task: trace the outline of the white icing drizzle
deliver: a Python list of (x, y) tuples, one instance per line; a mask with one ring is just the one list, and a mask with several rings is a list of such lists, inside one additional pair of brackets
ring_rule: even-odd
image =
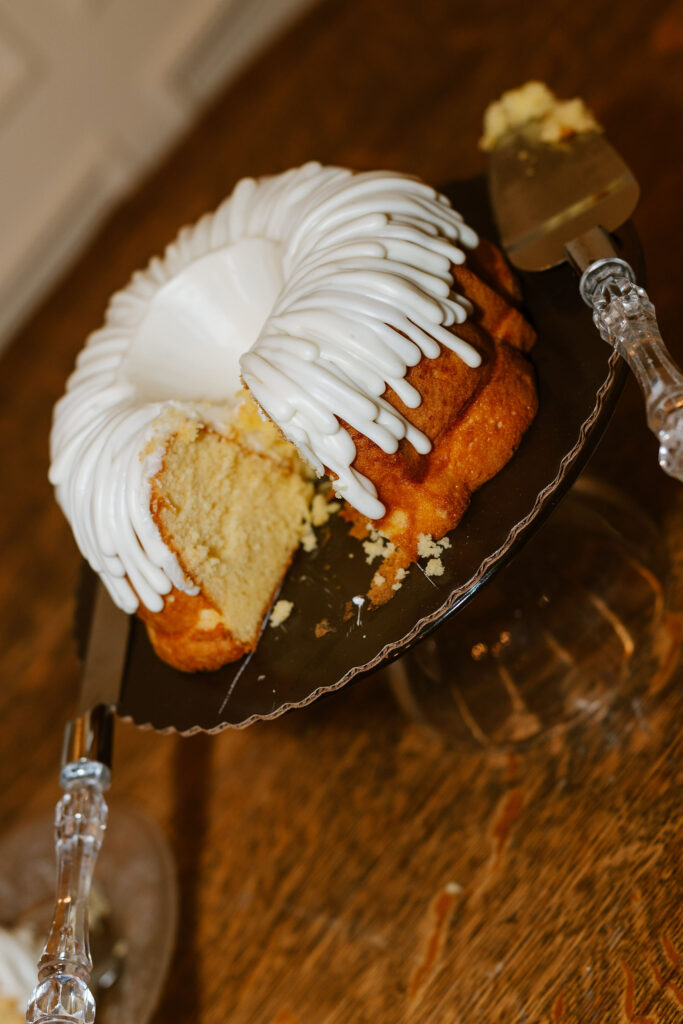
[(104, 326), (89, 337), (54, 414), (50, 478), (83, 555), (102, 576), (116, 603), (132, 613), (140, 600), (152, 611), (160, 611), (172, 585), (193, 594), (197, 591), (163, 541), (149, 511), (151, 477), (159, 470), (166, 438), (188, 417), (200, 423), (225, 423), (234, 408), (240, 373), (260, 405), (317, 471), (335, 474), (335, 489), (369, 519), (385, 514), (373, 483), (352, 468), (357, 450), (342, 420), (392, 454), (404, 437), (420, 453), (429, 452), (430, 441), (382, 397), (388, 386), (412, 409), (422, 398), (405, 379), (408, 369), (424, 357), (435, 358), (444, 344), (471, 366), (479, 365), (479, 353), (450, 330), (471, 312), (470, 302), (452, 291), (451, 265), (464, 262), (463, 247), (475, 248), (478, 238), (437, 191), (413, 178), (387, 172), (360, 173), (312, 163), (273, 177), (242, 180), (215, 213), (182, 230), (174, 242), (109, 303)]

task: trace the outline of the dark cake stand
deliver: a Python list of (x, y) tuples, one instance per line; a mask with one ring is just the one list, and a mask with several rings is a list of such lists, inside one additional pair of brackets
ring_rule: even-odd
[[(310, 554), (299, 550), (278, 596), (294, 603), (290, 617), (276, 629), (266, 627), (254, 653), (220, 670), (188, 676), (161, 662), (150, 647), (143, 624), (135, 620), (118, 714), (138, 725), (185, 734), (243, 727), (303, 706), (392, 661), (462, 609), (493, 576), (508, 563), (545, 520), (571, 486), (598, 444), (628, 375), (620, 358), (601, 340), (580, 297), (575, 273), (566, 264), (546, 272), (521, 274), (525, 308), (539, 335), (532, 353), (539, 393), (539, 410), (516, 455), (500, 473), (477, 492), (443, 556), (444, 575), (430, 579), (414, 565), (400, 590), (388, 604), (372, 610), (352, 598), (366, 594), (376, 567), (367, 565), (360, 544), (348, 536), (348, 525), (336, 516), (319, 533), (319, 548)], [(465, 218), (484, 236), (495, 237), (483, 178), (454, 184), (445, 190)], [(633, 229), (629, 223), (620, 232), (619, 242), (627, 259), (643, 279), (642, 255)], [(88, 631), (88, 581), (84, 581), (78, 629), (81, 645)]]

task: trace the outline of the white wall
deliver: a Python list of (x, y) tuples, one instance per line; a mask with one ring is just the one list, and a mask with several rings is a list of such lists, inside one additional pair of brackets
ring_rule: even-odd
[(55, 280), (85, 244), (111, 206), (174, 141), (212, 95), (232, 77), (281, 29), (315, 0), (0, 0), (0, 349)]

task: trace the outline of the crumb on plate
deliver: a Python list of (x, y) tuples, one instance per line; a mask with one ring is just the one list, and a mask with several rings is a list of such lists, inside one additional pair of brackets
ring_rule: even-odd
[(275, 604), (271, 613), (269, 621), (271, 627), (277, 627), (286, 621), (290, 615), (294, 606), (293, 602), (285, 599), (280, 599)]

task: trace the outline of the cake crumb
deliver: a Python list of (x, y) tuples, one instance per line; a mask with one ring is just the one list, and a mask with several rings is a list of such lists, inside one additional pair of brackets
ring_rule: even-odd
[(338, 501), (328, 501), (324, 494), (320, 493), (316, 493), (311, 504), (311, 522), (314, 527), (318, 527), (326, 524), (331, 516), (340, 509), (341, 505)]
[(401, 589), (404, 580), (408, 574), (408, 570), (400, 566), (395, 573), (394, 582), (391, 588), (393, 591), (397, 591)]
[[(446, 536), (435, 542), (430, 534), (418, 534), (418, 541), (417, 550), (419, 558), (427, 558), (435, 561), (439, 561), (443, 552), (451, 547), (451, 540)], [(443, 572), (443, 566), (440, 572), (432, 573), (427, 572), (428, 575), (441, 575)]]
[(325, 525), (333, 514), (341, 508), (340, 502), (328, 500), (329, 486), (327, 491), (321, 490), (314, 494), (308, 513), (307, 519), (301, 540), (300, 545), (305, 552), (310, 553), (316, 550), (318, 546), (318, 539), (313, 529)]
[(385, 577), (379, 572), (376, 572), (372, 580), (372, 585), (379, 587), (383, 585), (386, 581)]
[(330, 623), (328, 619), (323, 619), (315, 625), (314, 630), (316, 638), (321, 638), (331, 632), (335, 632), (335, 628)]
[(539, 141), (555, 145), (579, 134), (602, 131), (602, 127), (580, 98), (562, 101), (543, 83), (538, 81), (529, 81), (522, 86), (505, 92), (499, 99), (488, 106), (484, 115), (483, 135), (479, 143), (481, 149), (489, 151), (494, 149), (507, 134), (518, 130), (533, 122), (539, 124)]
[(317, 549), (318, 541), (314, 531), (309, 523), (306, 528), (301, 540), (301, 547), (305, 552), (309, 553)]
[(209, 631), (216, 627), (221, 621), (222, 617), (218, 611), (212, 608), (204, 608), (199, 611), (198, 620), (198, 628), (202, 630)]
[(425, 574), (429, 577), (443, 575), (445, 570), (443, 563), (440, 558), (434, 557), (429, 560), (425, 569)]
[(417, 553), (420, 558), (439, 557), (441, 553), (441, 548), (440, 543), (434, 541), (431, 534), (426, 534), (418, 533)]
[(376, 558), (380, 557), (384, 559), (391, 555), (395, 550), (395, 545), (380, 531), (372, 527), (369, 532), (369, 539), (363, 541), (362, 544), (366, 557), (366, 562), (369, 566)]
[(277, 627), (286, 621), (290, 615), (294, 605), (292, 601), (280, 599), (275, 604), (271, 613), (269, 621), (271, 627)]

